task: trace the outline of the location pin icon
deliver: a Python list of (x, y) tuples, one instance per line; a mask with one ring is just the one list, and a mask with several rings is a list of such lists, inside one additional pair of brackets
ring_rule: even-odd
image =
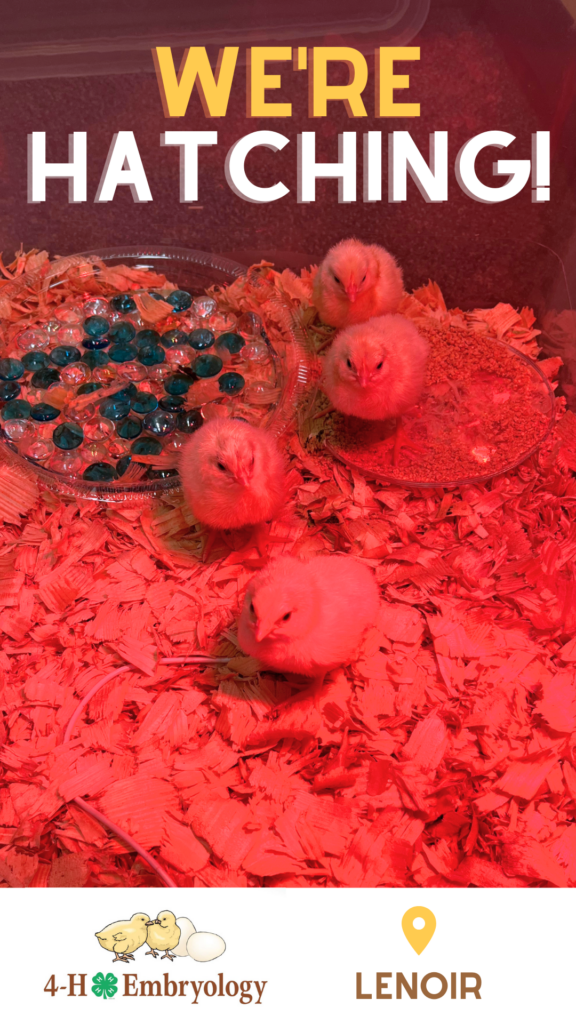
[[(436, 928), (436, 920), (434, 915), (428, 908), (417, 906), (408, 910), (404, 915), (402, 919), (402, 928), (407, 941), (419, 956), (427, 946), (432, 938)], [(414, 925), (414, 921), (420, 918), (424, 920), (424, 927), (418, 929)]]

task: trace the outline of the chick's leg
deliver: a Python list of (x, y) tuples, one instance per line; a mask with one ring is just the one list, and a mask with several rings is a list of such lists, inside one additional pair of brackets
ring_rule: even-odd
[(398, 463), (402, 447), (411, 449), (417, 454), (423, 454), (427, 451), (424, 447), (413, 441), (406, 434), (403, 427), (401, 418), (398, 418), (397, 427), (394, 442), (392, 462), (395, 467)]
[(214, 530), (208, 530), (207, 535), (202, 554), (202, 561), (207, 562), (210, 553), (215, 543), (218, 536), (218, 531)]
[(272, 711), (276, 713), (296, 703), (308, 702), (312, 698), (315, 707), (318, 707), (317, 701), (320, 695), (325, 676), (324, 675), (311, 681), (310, 677), (306, 678), (300, 675), (284, 672), (284, 677), (289, 684), (298, 688), (297, 692), (275, 706)]
[(129, 963), (128, 955), (126, 954), (119, 954), (116, 952), (115, 956), (112, 962), (113, 963), (117, 961), (121, 961), (127, 963)]
[(171, 961), (177, 958), (175, 955), (168, 951), (160, 958), (163, 959), (167, 958)]
[(323, 686), (327, 673), (323, 673), (323, 674), (315, 678), (310, 689), (310, 693), (313, 699), (314, 708), (321, 712), (320, 701)]
[(151, 955), (155, 958), (157, 958), (157, 954), (158, 955), (155, 949), (151, 949), (144, 955)]

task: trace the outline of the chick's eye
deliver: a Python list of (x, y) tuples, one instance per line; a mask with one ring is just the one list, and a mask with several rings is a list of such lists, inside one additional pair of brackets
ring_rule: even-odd
[(220, 462), (217, 462), (217, 466), (220, 471), (225, 472), (226, 472), (226, 468), (224, 464)]
[(379, 361), (381, 362), (377, 365), (376, 369), (381, 369), (383, 365), (383, 361)]
[(250, 604), (249, 609), (251, 613), (254, 613), (255, 609), (254, 608), (253, 602), (250, 602)]
[(362, 279), (361, 283), (365, 283), (364, 282), (366, 279), (366, 273)]
[(283, 617), (283, 621), (287, 621), (289, 620), (291, 616), (291, 612), (287, 612)]
[(341, 284), (341, 282), (339, 278), (335, 275), (334, 274), (334, 279), (337, 284)]
[(348, 358), (346, 361), (348, 368), (352, 369), (352, 364), (350, 359)]

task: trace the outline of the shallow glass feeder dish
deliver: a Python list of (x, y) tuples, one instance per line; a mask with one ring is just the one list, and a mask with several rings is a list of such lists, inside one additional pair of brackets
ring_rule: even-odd
[(129, 247), (94, 251), (55, 261), (43, 275), (31, 271), (3, 289), (3, 296), (30, 309), (16, 324), (5, 325), (0, 346), (0, 435), (5, 458), (32, 466), (41, 480), (60, 493), (103, 501), (127, 501), (176, 490), (180, 485), (177, 469), (178, 451), (205, 420), (220, 416), (239, 416), (278, 435), (288, 428), (309, 378), (305, 341), (297, 327), (282, 330), (282, 346), (272, 344), (269, 336), (279, 329), (268, 324), (264, 313), (245, 312), (226, 303), (222, 288), (247, 273), (247, 268), (230, 260), (201, 252), (161, 247)]
[(330, 454), (367, 477), (407, 489), (448, 488), (482, 483), (513, 470), (533, 455), (548, 437), (555, 421), (554, 395), (548, 380), (537, 363), (504, 342), (490, 339), (495, 358), (486, 369), (480, 367), (463, 380), (447, 366), (447, 379), (427, 384), (419, 403), (402, 417), (401, 426), (405, 437), (414, 447), (402, 447), (394, 465), (394, 445), (397, 421), (371, 422), (333, 414), (325, 418), (324, 445)]

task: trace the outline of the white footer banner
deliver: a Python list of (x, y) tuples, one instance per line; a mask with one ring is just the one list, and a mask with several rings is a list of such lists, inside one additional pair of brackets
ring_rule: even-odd
[(543, 1020), (575, 1020), (574, 979), (576, 968), (576, 891), (555, 889), (346, 889), (200, 889), (4, 889), (1, 896), (0, 955), (4, 1018), (26, 1022), (133, 1022), (171, 1020), (291, 1022), (317, 1024), (321, 1022), (440, 1021), (541, 1024)]

